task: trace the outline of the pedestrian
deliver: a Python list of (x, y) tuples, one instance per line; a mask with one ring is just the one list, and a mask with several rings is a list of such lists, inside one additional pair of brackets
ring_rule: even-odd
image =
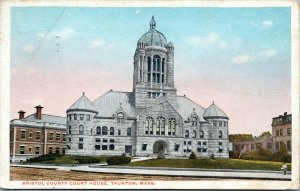
[(287, 169), (287, 164), (286, 163), (282, 163), (284, 164), (282, 165), (281, 170), (283, 170), (284, 175), (286, 175)]

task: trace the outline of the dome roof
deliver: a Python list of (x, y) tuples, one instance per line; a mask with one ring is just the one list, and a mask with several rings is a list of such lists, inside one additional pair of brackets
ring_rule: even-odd
[(222, 111), (219, 107), (214, 104), (214, 102), (206, 109), (205, 110), (203, 116), (205, 118), (224, 118), (228, 119), (228, 117), (226, 113)]
[(156, 20), (155, 22), (154, 18), (153, 16), (150, 22), (150, 30), (143, 35), (138, 41), (138, 44), (142, 42), (146, 45), (144, 46), (151, 46), (166, 47), (167, 43), (167, 41), (164, 35), (160, 32), (156, 30)]

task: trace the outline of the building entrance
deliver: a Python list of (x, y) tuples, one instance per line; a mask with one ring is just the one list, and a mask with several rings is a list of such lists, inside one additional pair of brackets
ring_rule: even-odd
[(156, 154), (167, 154), (168, 152), (168, 144), (167, 142), (162, 140), (159, 140), (155, 142), (153, 146), (153, 153)]

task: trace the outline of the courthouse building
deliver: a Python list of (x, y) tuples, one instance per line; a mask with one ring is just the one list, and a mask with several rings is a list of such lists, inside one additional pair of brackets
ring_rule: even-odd
[(207, 108), (201, 106), (197, 103), (185, 96), (181, 96), (177, 95), (174, 83), (174, 46), (172, 42), (168, 42), (164, 35), (156, 29), (156, 22), (152, 16), (150, 23), (150, 29), (138, 39), (133, 64), (133, 92), (124, 92), (111, 90), (92, 102), (88, 98), (84, 93), (78, 100), (67, 109), (67, 155), (121, 155), (125, 153), (134, 156), (154, 156), (159, 154), (163, 154), (167, 157), (180, 157), (189, 156), (192, 151), (198, 156), (207, 157), (211, 155), (222, 158), (228, 158), (228, 116), (214, 102)]
[(66, 130), (66, 118), (64, 117), (50, 115), (46, 114), (42, 114), (42, 106), (36, 106), (36, 113), (30, 115), (26, 117), (24, 111), (19, 111), (19, 118), (11, 120), (10, 125), (10, 162), (20, 162), (24, 161), (29, 158), (35, 157), (41, 155), (54, 153), (61, 154), (65, 154)]

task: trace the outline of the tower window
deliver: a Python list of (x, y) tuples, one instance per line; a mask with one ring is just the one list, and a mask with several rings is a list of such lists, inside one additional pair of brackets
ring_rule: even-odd
[(81, 125), (79, 127), (79, 133), (80, 135), (84, 134), (84, 127), (85, 126)]

